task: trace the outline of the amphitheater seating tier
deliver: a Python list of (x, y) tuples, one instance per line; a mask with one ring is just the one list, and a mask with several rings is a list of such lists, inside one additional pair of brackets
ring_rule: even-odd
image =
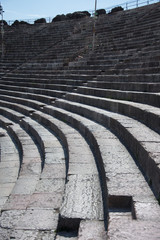
[[(69, 239), (76, 240), (135, 239), (139, 240), (150, 239), (155, 240), (160, 238), (160, 150), (160, 52), (159, 48), (160, 40), (160, 29), (159, 22), (160, 3), (139, 8), (100, 16), (95, 19), (91, 17), (80, 19), (42, 24), (11, 26), (5, 26), (5, 52), (0, 61), (0, 232), (0, 239), (65, 240)], [(95, 44), (93, 50), (93, 30), (95, 20)]]

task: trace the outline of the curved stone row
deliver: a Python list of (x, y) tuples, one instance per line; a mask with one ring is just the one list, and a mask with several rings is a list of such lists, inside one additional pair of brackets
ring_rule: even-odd
[[(78, 217), (81, 219), (89, 218), (94, 219), (103, 219), (102, 205), (101, 201), (101, 194), (100, 190), (98, 177), (95, 163), (91, 153), (87, 153), (87, 144), (86, 147), (77, 131), (77, 137), (76, 135), (76, 131), (68, 126), (68, 130), (65, 123), (63, 128), (63, 124), (58, 122), (59, 128), (63, 129), (63, 131), (67, 137), (67, 140), (69, 144), (70, 153), (68, 173), (67, 181), (70, 187), (71, 188), (66, 187), (66, 199), (63, 200), (69, 204), (64, 205), (66, 210), (61, 215), (66, 218), (71, 218), (77, 219)], [(13, 219), (13, 217), (19, 219), (18, 224), (14, 227), (8, 226), (13, 230), (14, 228), (23, 231), (21, 230), (29, 229), (33, 231), (34, 228), (41, 228), (42, 225), (36, 225), (31, 221), (29, 221), (29, 214), (32, 209), (32, 217), (36, 222), (37, 215), (37, 209), (41, 209), (39, 214), (47, 214), (49, 216), (44, 209), (46, 207), (48, 208), (51, 203), (52, 205), (57, 198), (57, 193), (56, 195), (56, 199), (54, 198), (54, 194), (39, 192), (35, 190), (35, 192), (31, 192), (24, 193), (25, 189), (29, 190), (30, 181), (28, 182), (27, 176), (25, 171), (25, 167), (23, 171), (24, 162), (22, 165), (22, 169), (20, 173), (20, 184), (17, 180), (15, 191), (21, 191), (19, 197), (18, 193), (13, 191), (8, 202), (7, 203), (1, 218), (2, 223), (5, 229), (5, 219), (8, 215), (11, 222)], [(35, 185), (37, 186), (42, 184), (45, 189), (45, 180), (51, 179), (53, 174), (54, 176), (54, 171), (58, 172), (58, 163), (60, 163), (57, 158), (53, 158), (55, 143), (52, 148), (50, 145), (51, 152), (47, 152), (46, 144), (42, 147), (43, 149), (45, 145), (45, 150), (46, 152), (44, 168), (40, 178), (41, 180)], [(39, 135), (43, 136), (43, 144), (40, 140), (42, 146), (45, 143), (45, 136), (46, 136), (48, 144), (52, 142), (53, 144), (53, 138), (49, 142), (49, 137), (48, 133), (44, 135), (44, 131), (40, 130), (41, 127), (28, 117), (24, 117), (20, 122), (20, 125), (24, 127), (28, 132), (32, 132), (32, 135), (36, 136), (36, 141), (38, 141), (39, 143), (38, 136)], [(80, 173), (75, 169), (77, 161), (79, 162), (79, 150), (81, 153), (81, 147), (85, 153), (79, 166)], [(71, 199), (74, 204), (75, 208), (73, 216), (71, 217), (69, 213), (72, 208), (69, 203)], [(43, 118), (36, 111), (34, 114), (32, 110), (32, 115), (39, 119)], [(59, 169), (60, 171), (59, 175), (55, 175), (59, 178), (63, 174), (64, 179), (64, 170)], [(70, 191), (75, 184), (77, 177), (77, 189)], [(85, 201), (80, 211), (79, 207), (80, 207), (79, 203), (83, 201), (83, 197)], [(55, 120), (51, 116), (52, 124), (55, 129)], [(25, 188), (25, 180), (23, 183), (23, 175), (24, 173), (27, 186)], [(55, 161), (53, 168), (52, 168), (50, 162)], [(61, 155), (58, 147), (58, 151), (56, 155)], [(77, 194), (79, 194), (79, 200), (77, 203)], [(82, 173), (85, 168), (87, 169), (87, 172)], [(59, 207), (54, 205), (58, 212)], [(91, 177), (88, 171), (89, 168), (91, 172)], [(6, 113), (10, 112), (14, 113), (8, 109)], [(51, 198), (52, 202), (48, 201), (46, 200)], [(86, 193), (85, 192), (86, 186), (88, 189)], [(29, 194), (27, 199), (25, 194)], [(49, 225), (44, 225), (45, 229)], [(93, 194), (93, 190), (95, 191), (96, 195)], [(91, 186), (87, 184), (92, 182)], [(15, 201), (18, 201), (16, 205), (15, 207)], [(96, 209), (92, 212), (92, 208)], [(81, 196), (81, 191), (84, 192)], [(95, 206), (96, 201), (98, 205)], [(25, 208), (27, 211), (23, 212)], [(17, 214), (16, 212), (12, 210), (17, 210)], [(54, 218), (56, 222), (56, 215)], [(31, 188), (34, 188), (33, 184)], [(70, 197), (68, 199), (68, 193)], [(43, 200), (45, 195), (45, 201)], [(91, 215), (89, 216), (89, 210)], [(76, 197), (74, 201), (74, 196)], [(99, 211), (101, 212), (99, 216)], [(86, 184), (85, 181), (85, 177), (86, 179)], [(60, 201), (57, 203), (60, 204)], [(40, 224), (44, 224), (43, 222)]]
[[(64, 189), (65, 175), (65, 164), (61, 164), (63, 168), (59, 177), (50, 172), (53, 168), (53, 163), (60, 158), (64, 157), (63, 151), (61, 145), (54, 136), (43, 128), (41, 128), (41, 136), (44, 141), (45, 137), (48, 139), (44, 142), (45, 150), (45, 157), (46, 165), (41, 174), (42, 168), (41, 157), (44, 162), (43, 156), (42, 158), (37, 147), (33, 142), (33, 141), (18, 124), (13, 125), (13, 129), (18, 136), (23, 148), (23, 154), (21, 167), (18, 178), (8, 200), (2, 209), (3, 211), (1, 215), (1, 236), (5, 236), (3, 237), (6, 238), (16, 237), (16, 239), (21, 239), (22, 235), (30, 236), (31, 232), (35, 235), (39, 234), (44, 235), (42, 234), (48, 235), (48, 233), (39, 233), (38, 229), (43, 230), (41, 231), (48, 229), (49, 230), (57, 227), (58, 215), (55, 210), (53, 212), (52, 208), (57, 209), (61, 202)], [(51, 150), (58, 149), (58, 155), (54, 151), (54, 160), (49, 155)], [(36, 135), (36, 126), (35, 122), (31, 122), (32, 126), (34, 130), (31, 135)], [(23, 120), (20, 124), (22, 126), (28, 123), (27, 120)], [(55, 180), (57, 184), (56, 188), (51, 187)], [(17, 112), (12, 112), (9, 117), (13, 116)], [(49, 137), (52, 138), (52, 142), (49, 141)], [(39, 223), (39, 218), (42, 220)], [(53, 235), (52, 230), (50, 235)], [(9, 108), (7, 112), (10, 112)], [(66, 160), (60, 160), (64, 162)], [(5, 114), (5, 108), (4, 111)]]
[(57, 106), (73, 112), (78, 113), (99, 123), (107, 127), (117, 135), (134, 156), (138, 164), (144, 173), (147, 179), (154, 191), (158, 200), (159, 198), (159, 179), (160, 177), (159, 172), (158, 149), (160, 139), (159, 135), (147, 127), (143, 124), (131, 118), (118, 114), (110, 112), (97, 108), (74, 102), (75, 103), (64, 100), (59, 100), (55, 102), (56, 106)]
[[(71, 113), (66, 114), (68, 113), (54, 107), (46, 107), (48, 106), (44, 107), (44, 111), (49, 113), (54, 116), (59, 118), (64, 121), (65, 119), (70, 123), (72, 123), (74, 127), (78, 127), (77, 121), (74, 122), (72, 119)], [(134, 203), (138, 210), (139, 211), (132, 211), (132, 216), (134, 219), (137, 215), (142, 221), (143, 218), (143, 222), (145, 219), (142, 211), (142, 213), (141, 212), (141, 210), (142, 206), (146, 204), (146, 205), (151, 204), (152, 208), (152, 211), (150, 211), (151, 217), (154, 211), (154, 206), (155, 206), (157, 212), (158, 210), (158, 206), (156, 208), (156, 203), (157, 204), (155, 200), (154, 201), (149, 198), (147, 204), (145, 201), (145, 203), (143, 202), (146, 197), (145, 195), (141, 204), (138, 203), (140, 200), (138, 201), (137, 199), (137, 202), (133, 200)], [(99, 133), (99, 141), (104, 143), (104, 139), (101, 137), (104, 136), (104, 130), (102, 127), (102, 134), (100, 134), (100, 126), (93, 128), (93, 122), (92, 124), (90, 123), (88, 123), (87, 127), (91, 125), (91, 127), (92, 131), (96, 129), (99, 129), (97, 130)], [(42, 121), (42, 117), (40, 118), (41, 113), (33, 112), (33, 114), (32, 112), (33, 118), (40, 119), (39, 121)], [(111, 191), (110, 197), (111, 205), (112, 207), (112, 202), (114, 198), (117, 194), (114, 195), (114, 191), (112, 190)], [(85, 124), (83, 123), (86, 121), (90, 122), (87, 119), (84, 122), (84, 119), (80, 121), (82, 125), (79, 126), (79, 130), (80, 130), (80, 128), (84, 135), (84, 133), (86, 132), (82, 131), (82, 127)], [(109, 138), (109, 143), (113, 137), (114, 141), (115, 139), (115, 137), (109, 135), (107, 131), (106, 137), (107, 135)], [(62, 106), (65, 107), (61, 104), (64, 103), (60, 100), (56, 102), (56, 104), (62, 107)], [(132, 178), (133, 177), (131, 172), (130, 172), (131, 170), (133, 168), (133, 173), (135, 170), (133, 167), (132, 168), (129, 168), (129, 175), (131, 174)], [(47, 116), (45, 119), (45, 114), (44, 116), (42, 115), (45, 123), (46, 124), (48, 123), (46, 119), (47, 119)], [(147, 193), (148, 190), (146, 192), (151, 198), (152, 193)], [(156, 216), (154, 216), (153, 221), (158, 219), (156, 217)], [(114, 148), (113, 145), (112, 141), (110, 147)], [(122, 178), (122, 187), (124, 183), (123, 177)], [(115, 140), (115, 146), (118, 146), (118, 144)], [(119, 193), (118, 198), (119, 196), (121, 197), (124, 195), (120, 194)], [(135, 194), (132, 193), (129, 197), (133, 196)], [(78, 112), (79, 113), (81, 113), (78, 108), (77, 106)], [(96, 137), (96, 142), (98, 138), (98, 134)], [(120, 153), (118, 151), (117, 155), (119, 156)], [(142, 188), (144, 192), (144, 187), (139, 188), (141, 189)], [(115, 164), (114, 162), (113, 167), (115, 168)], [(116, 192), (117, 191), (117, 187), (115, 187)], [(76, 108), (72, 110), (75, 111)], [(106, 148), (104, 147), (104, 145), (102, 149)], [(107, 164), (108, 160), (108, 158), (106, 162)], [(145, 185), (146, 184), (144, 180), (143, 179)], [(145, 188), (147, 189), (147, 184)], [(123, 189), (122, 192), (124, 191), (124, 188), (121, 189)], [(113, 173), (116, 170), (114, 169)], [(103, 156), (103, 160), (104, 162), (104, 158)], [(114, 158), (111, 160), (115, 159), (117, 158)], [(112, 179), (113, 177), (111, 173)], [(144, 217), (141, 217), (141, 214), (142, 214), (142, 216)], [(139, 178), (141, 175), (140, 173)], [(126, 197), (125, 193), (124, 196)], [(123, 152), (121, 149), (120, 152), (122, 151)], [(122, 156), (124, 156), (123, 153)], [(125, 158), (128, 159), (128, 157)], [(124, 165), (127, 166), (127, 164)], [(153, 197), (152, 197), (153, 199), (155, 198)], [(84, 111), (83, 114), (84, 116)], [(120, 163), (121, 165), (121, 160)], [(108, 180), (108, 175), (107, 178)], [(126, 183), (126, 178), (125, 181)], [(137, 193), (137, 188), (136, 191)], [(135, 198), (136, 200), (136, 195)], [(113, 208), (115, 207), (114, 205)], [(138, 176), (137, 174), (136, 176)], [(112, 184), (110, 185), (112, 186)], [(110, 188), (112, 189), (112, 187)], [(111, 192), (113, 191), (113, 193)], [(151, 203), (152, 201), (152, 205)], [(67, 102), (66, 103), (67, 105)], [(70, 109), (71, 111), (71, 108)], [(75, 119), (75, 116), (74, 117)], [(77, 116), (76, 117), (77, 119)], [(112, 154), (111, 155), (112, 157)], [(117, 163), (118, 165), (118, 162)], [(125, 173), (126, 175), (126, 172)], [(115, 178), (116, 180), (116, 177)], [(114, 190), (114, 187), (113, 188)], [(127, 188), (126, 189), (127, 191)], [(141, 197), (141, 194), (140, 195)], [(147, 219), (147, 216), (146, 217)]]
[[(15, 145), (5, 129), (1, 128), (0, 129), (0, 175), (0, 209), (2, 210), (4, 205), (6, 202), (12, 191), (16, 182), (18, 176), (20, 165), (20, 161), (19, 157), (18, 152)], [(5, 123), (5, 119), (3, 119), (4, 125)]]

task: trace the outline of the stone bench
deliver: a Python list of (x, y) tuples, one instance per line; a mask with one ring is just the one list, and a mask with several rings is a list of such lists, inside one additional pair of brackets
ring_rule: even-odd
[(154, 73), (148, 74), (124, 74), (112, 75), (104, 74), (104, 73), (102, 74), (98, 76), (97, 76), (96, 80), (104, 81), (121, 82), (159, 82), (160, 80), (160, 74), (152, 74)]
[[(118, 177), (117, 184), (118, 182), (118, 190), (119, 188), (120, 175), (115, 174), (115, 167), (112, 163), (114, 156), (110, 148), (109, 149), (108, 156), (106, 156), (106, 150), (109, 145), (108, 144), (112, 144), (111, 145), (114, 150), (114, 154), (116, 149), (118, 145), (117, 141), (114, 148), (113, 143), (115, 139), (115, 135), (113, 138), (113, 142), (110, 140), (112, 139), (109, 133), (105, 134), (106, 130), (103, 126), (101, 132), (100, 130), (101, 128), (94, 122), (92, 122), (85, 118), (78, 115), (81, 114), (85, 115), (83, 110), (83, 114), (80, 110), (77, 103), (77, 106), (75, 106), (77, 110), (78, 111), (71, 109), (71, 104), (69, 108), (71, 110), (67, 111), (66, 111), (62, 109), (53, 107), (45, 107), (45, 111), (55, 117), (57, 117), (66, 121), (70, 123), (80, 130), (90, 141), (91, 146), (94, 146), (96, 152), (98, 150), (95, 144), (93, 136), (94, 134), (94, 136), (99, 147), (100, 147), (101, 153), (103, 157), (103, 161), (105, 164), (105, 158), (106, 160), (106, 170), (109, 174), (110, 170), (108, 160), (109, 154), (111, 158), (111, 164), (113, 168), (113, 173), (111, 173), (111, 178)], [(126, 219), (122, 217), (127, 216), (128, 221), (133, 221), (133, 225), (131, 222), (130, 230), (128, 230), (132, 232), (134, 228), (135, 229), (143, 234), (142, 231), (143, 227), (148, 219), (152, 222), (153, 220), (153, 224), (152, 226), (156, 228), (155, 224), (160, 220), (158, 215), (155, 213), (160, 210), (159, 209), (158, 203), (156, 201), (150, 189), (149, 188), (142, 175), (143, 180), (143, 182), (148, 190), (149, 195), (152, 199), (148, 199), (148, 203), (146, 202), (145, 201), (146, 197), (144, 197), (143, 201), (142, 199), (136, 200), (138, 196), (138, 198), (143, 195), (144, 193), (144, 188), (139, 186), (139, 181), (137, 182), (139, 187), (143, 191), (142, 195), (136, 196), (137, 193), (137, 189), (133, 186), (134, 191), (136, 192), (135, 195), (135, 199), (133, 196), (133, 201), (135, 205), (135, 211), (137, 215), (137, 222), (133, 220), (130, 220), (130, 217), (124, 213), (121, 214), (122, 221)], [(114, 207), (119, 207), (118, 204), (117, 205), (112, 202), (114, 202), (114, 198), (112, 194), (109, 196), (111, 207), (112, 208), (113, 206), (113, 214), (111, 210), (110, 216), (114, 215)], [(110, 183), (111, 179), (106, 178), (108, 189), (108, 191), (113, 191), (114, 188), (114, 184)], [(146, 213), (142, 212), (143, 206), (150, 206), (148, 205), (152, 205), (151, 210)], [(141, 175), (137, 175), (133, 169), (134, 168), (128, 168), (129, 172), (132, 169), (135, 175), (135, 181), (131, 180), (132, 184), (134, 183), (133, 182), (136, 184), (137, 178), (137, 176), (142, 176)], [(117, 195), (117, 187), (115, 187), (115, 199), (117, 197), (117, 203), (121, 200), (120, 199)], [(127, 191), (127, 187), (125, 188), (122, 187), (122, 191), (124, 195), (124, 199), (126, 196), (126, 192), (125, 195), (123, 191)], [(117, 157), (115, 157), (115, 160), (118, 165), (117, 159), (120, 155), (117, 151)], [(126, 173), (125, 175), (124, 180), (121, 181), (127, 184), (126, 178)], [(58, 107), (65, 108), (65, 106), (60, 103)], [(137, 226), (139, 225), (139, 222), (141, 222), (139, 230), (137, 230)], [(123, 154), (122, 155), (122, 159), (129, 159), (129, 157), (125, 158)], [(135, 217), (134, 212), (132, 212), (132, 217), (134, 218)], [(122, 209), (121, 210), (123, 213), (123, 207), (126, 206), (122, 204)], [(148, 228), (148, 234), (152, 234)], [(93, 134), (90, 139), (90, 136), (89, 132), (91, 133)], [(98, 163), (100, 168), (101, 164), (98, 160)], [(132, 160), (136, 167), (138, 171), (139, 171), (137, 167), (133, 160)], [(102, 176), (103, 174), (101, 173), (101, 182), (103, 177)], [(117, 171), (119, 171), (119, 167), (116, 167)], [(91, 116), (91, 112), (88, 112), (89, 115)], [(148, 212), (150, 212), (150, 216), (148, 216)], [(122, 168), (122, 163), (119, 163)], [(70, 113), (75, 112), (79, 114)], [(88, 130), (90, 131), (88, 132), (86, 128), (90, 129)], [(153, 215), (151, 213), (152, 209), (153, 211)], [(105, 142), (107, 145), (105, 147)], [(130, 193), (131, 196), (134, 195)], [(122, 193), (119, 195), (122, 196)], [(94, 125), (95, 123), (95, 127), (93, 127)], [(68, 110), (67, 106), (66, 109)], [(129, 189), (131, 186), (130, 184)], [(151, 214), (153, 217), (152, 219)], [(126, 164), (123, 165), (126, 166)], [(125, 174), (126, 170), (125, 168)], [(106, 176), (107, 178), (107, 173)], [(114, 226), (113, 229), (114, 231)]]
[(104, 89), (87, 87), (78, 87), (77, 92), (78, 93), (83, 94), (96, 96), (109, 98), (114, 99), (124, 100), (129, 101), (141, 103), (147, 104), (155, 107), (159, 107), (160, 105), (159, 97), (160, 97), (158, 93), (143, 92), (129, 91), (125, 91), (108, 89)]
[[(57, 227), (58, 215), (54, 209), (56, 209), (60, 206), (63, 193), (65, 178), (65, 163), (64, 154), (61, 145), (53, 135), (34, 121), (26, 117), (24, 121), (20, 121), (20, 125), (26, 128), (31, 135), (34, 136), (41, 147), (41, 150), (45, 151), (45, 160), (41, 159), (46, 162), (42, 164), (40, 155), (37, 146), (35, 150), (35, 144), (33, 144), (33, 140), (29, 139), (26, 134), (17, 124), (13, 129), (17, 128), (17, 132), (23, 145), (23, 158), (19, 177), (8, 200), (3, 208), (3, 212), (1, 216), (1, 227), (2, 235), (9, 236), (16, 233), (19, 237), (22, 231), (24, 234), (33, 230), (33, 235), (37, 235), (39, 229), (46, 230), (47, 228), (51, 235), (53, 235), (52, 231), (49, 230)], [(60, 165), (60, 160), (63, 167), (63, 171), (60, 170), (59, 176), (57, 175), (58, 161)], [(57, 187), (51, 187), (54, 181), (57, 185)], [(15, 218), (20, 220), (17, 226)], [(41, 223), (37, 223), (40, 216), (41, 218)], [(8, 229), (7, 233), (5, 233), (6, 225)], [(43, 139), (43, 144), (39, 136)], [(55, 170), (55, 175), (53, 172)], [(6, 218), (8, 216), (8, 221)], [(29, 231), (25, 230), (29, 229)]]
[(152, 82), (147, 82), (149, 83), (143, 82), (115, 82), (103, 81), (97, 80), (99, 81), (92, 81), (88, 82), (86, 86), (94, 88), (108, 89), (112, 89), (124, 91), (131, 91), (148, 92), (160, 92), (160, 83)]
[[(105, 111), (95, 107), (89, 106), (85, 104), (63, 100), (56, 101), (56, 106), (69, 110), (82, 115), (99, 123), (110, 129), (113, 133), (117, 135), (134, 156), (138, 164), (145, 174), (148, 181), (151, 185), (158, 200), (159, 197), (159, 184), (158, 184), (160, 176), (159, 169), (158, 157), (158, 153), (156, 149), (158, 149), (158, 145), (160, 140), (159, 135), (149, 128), (143, 124), (131, 118), (116, 113)], [(46, 109), (47, 107), (43, 108)], [(151, 143), (152, 140), (152, 145)]]
[[(76, 168), (76, 162), (78, 165), (79, 161), (79, 158), (75, 158), (76, 155), (78, 157), (81, 146), (83, 150), (86, 149), (85, 152), (85, 156), (84, 154), (82, 165), (78, 166), (82, 168), (82, 176), (84, 175), (83, 170), (86, 164), (87, 169), (89, 168), (92, 173), (97, 175), (96, 171), (96, 166), (92, 157), (92, 154), (88, 152), (88, 155), (87, 152), (90, 149), (87, 147), (88, 143), (85, 148), (85, 143), (81, 143), (85, 141), (83, 141), (81, 135), (78, 134), (78, 131), (76, 136), (76, 132), (74, 129), (72, 135), (71, 132), (71, 127), (66, 127), (66, 124), (57, 121), (58, 125), (62, 132), (66, 134), (69, 148), (71, 152), (70, 155), (69, 161), (68, 176), (68, 181), (70, 178), (70, 181), (69, 186), (72, 187), (73, 183), (71, 182), (75, 183), (75, 179), (74, 174), (80, 177), (77, 178), (77, 191), (79, 191), (80, 185), (82, 188), (82, 183), (84, 183), (85, 183), (85, 181), (81, 179), (80, 175), (77, 175), (78, 174)], [(49, 116), (45, 116), (45, 114), (41, 114), (37, 112), (33, 113), (33, 118), (34, 118), (41, 122), (45, 123), (48, 127), (49, 126), (48, 122), (50, 122), (50, 128), (54, 128), (55, 130), (55, 121), (51, 116), (49, 119)], [(24, 118), (21, 122), (21, 125), (24, 126), (24, 124), (28, 132), (29, 128), (28, 123), (29, 125), (34, 121), (28, 118)], [(93, 182), (91, 183), (99, 188), (98, 186), (97, 178), (96, 176), (94, 180), (94, 177), (91, 182)], [(72, 217), (69, 215), (70, 207), (69, 209), (70, 202), (67, 208), (66, 206), (64, 210), (68, 212), (67, 216), (68, 218)], [(88, 205), (88, 201), (85, 201), (86, 206), (91, 212), (92, 214), (92, 203), (91, 205), (91, 209)], [(46, 178), (46, 174), (48, 175), (50, 170), (46, 173), (43, 172), (41, 177), (43, 180), (43, 177)], [(66, 195), (71, 194), (72, 199), (74, 199), (74, 195), (74, 193), (72, 197), (72, 192), (68, 193), (68, 190), (66, 190)], [(84, 212), (81, 216), (81, 218), (84, 218), (86, 211), (84, 207)], [(75, 209), (77, 208), (77, 211), (79, 207), (79, 203), (77, 206), (75, 201)], [(25, 218), (26, 213), (24, 215), (22, 219)], [(91, 162), (87, 162), (90, 158)], [(37, 135), (36, 140), (38, 140), (38, 136)], [(35, 123), (34, 125), (34, 131), (35, 129)], [(90, 169), (90, 163), (92, 167)], [(88, 181), (88, 178), (86, 178), (86, 181)], [(3, 216), (5, 219), (5, 214)], [(51, 122), (52, 120), (53, 119), (53, 123)], [(38, 127), (37, 131), (40, 128)], [(73, 139), (73, 135), (74, 137), (74, 142)], [(96, 210), (99, 211), (99, 208)], [(53, 170), (51, 173), (53, 174)], [(84, 184), (84, 188), (86, 185)], [(88, 174), (88, 170), (87, 173), (85, 174)], [(74, 145), (75, 142), (75, 147)], [(44, 169), (45, 171), (45, 166)], [(101, 192), (100, 195), (101, 197)], [(68, 201), (70, 200), (65, 200)], [(12, 217), (12, 212), (11, 215)]]
[(159, 108), (153, 107), (149, 105), (133, 102), (106, 98), (95, 96), (83, 95), (85, 94), (69, 93), (71, 94), (67, 94), (65, 99), (70, 101), (77, 102), (78, 102), (92, 106), (109, 111), (125, 115), (126, 116), (130, 117), (139, 121), (143, 123), (153, 130), (158, 133), (160, 133), (159, 122), (160, 111)]
[[(20, 157), (17, 150), (16, 146), (8, 133), (5, 129), (1, 128), (0, 129), (1, 134), (0, 139), (0, 187), (0, 212), (3, 208), (3, 207), (11, 193), (17, 180), (20, 166)], [(5, 118), (1, 116), (0, 117), (0, 126), (8, 126), (13, 124), (12, 122)]]
[[(30, 98), (34, 100), (38, 100), (42, 102), (49, 103), (55, 100), (56, 97), (61, 97), (66, 92), (50, 90), (36, 89), (30, 88), (30, 90), (29, 92), (29, 88), (17, 87), (11, 86), (1, 85), (0, 93), (6, 95), (8, 95), (8, 93), (13, 96), (18, 97)], [(46, 92), (48, 93), (46, 96)]]

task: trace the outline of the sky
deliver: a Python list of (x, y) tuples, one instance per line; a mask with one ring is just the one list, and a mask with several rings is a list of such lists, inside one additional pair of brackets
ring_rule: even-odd
[[(59, 14), (64, 14), (71, 13), (75, 11), (88, 10), (93, 10), (95, 5), (95, 0), (43, 0), (0, 0), (2, 6), (4, 11), (4, 19), (7, 20), (16, 20), (35, 19), (45, 17), (52, 17), (52, 18)], [(109, 0), (97, 0), (97, 9), (103, 8), (107, 8), (111, 6), (126, 2), (125, 0), (115, 0), (114, 2)]]

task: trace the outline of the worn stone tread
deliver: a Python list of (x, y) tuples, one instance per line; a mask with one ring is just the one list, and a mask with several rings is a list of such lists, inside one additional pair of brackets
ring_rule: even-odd
[(109, 89), (105, 89), (86, 87), (78, 87), (77, 92), (78, 93), (86, 94), (89, 95), (93, 95), (101, 97), (107, 97), (107, 98), (123, 100), (135, 102), (147, 104), (152, 105), (150, 106), (160, 107), (159, 100), (159, 94), (157, 93), (147, 92), (129, 91), (125, 91)]
[[(49, 120), (52, 124), (52, 122), (58, 126), (65, 135), (67, 140), (69, 152), (69, 163), (67, 175), (67, 183), (65, 189), (64, 201), (63, 201), (60, 212), (62, 216), (69, 218), (80, 218), (85, 219), (88, 215), (88, 218), (103, 219), (101, 193), (98, 175), (97, 169), (94, 158), (90, 149), (88, 145), (79, 132), (65, 123), (56, 119), (55, 119), (47, 114), (39, 112), (33, 113), (33, 117), (37, 118), (37, 119), (41, 117)], [(94, 196), (94, 192), (96, 193)]]
[(70, 93), (66, 95), (65, 99), (67, 100), (81, 103), (96, 107), (98, 108), (107, 110), (113, 112), (122, 114), (130, 117), (140, 121), (149, 127), (153, 130), (159, 133), (160, 133), (159, 125), (160, 113), (160, 108), (149, 105), (135, 102), (121, 100), (111, 99), (103, 97), (94, 96), (81, 94), (75, 93)]
[[(59, 111), (66, 114), (68, 120), (68, 116), (81, 120), (81, 124), (85, 125), (93, 132), (100, 147), (101, 153), (103, 158), (106, 174), (106, 179), (108, 188), (108, 192), (110, 196), (131, 196), (134, 204), (136, 219), (140, 221), (148, 221), (149, 219), (156, 224), (160, 221), (159, 215), (160, 209), (158, 203), (155, 198), (146, 181), (142, 174), (140, 172), (136, 164), (128, 152), (115, 136), (102, 126), (101, 127), (97, 124), (76, 114), (72, 114), (71, 112), (64, 111), (60, 109)], [(122, 208), (122, 220), (125, 215)], [(130, 211), (130, 218), (134, 217)], [(146, 207), (150, 209), (146, 213)], [(136, 225), (135, 228), (136, 231)]]
[[(5, 129), (0, 128), (0, 133), (2, 134), (0, 138), (0, 210), (2, 209), (4, 205), (11, 193), (17, 180), (20, 166), (20, 161), (18, 152), (16, 147), (14, 143), (8, 134)], [(6, 159), (6, 153), (8, 157)]]
[[(97, 108), (90, 106), (74, 102), (75, 103), (64, 100), (59, 100), (56, 104), (56, 106), (63, 108), (71, 112), (77, 113), (93, 120), (94, 120), (107, 127), (120, 137), (121, 140), (125, 143), (126, 147), (130, 149), (131, 153), (134, 154), (135, 158), (137, 159), (138, 163), (145, 173), (149, 182), (152, 178), (152, 186), (158, 199), (159, 191), (159, 176), (158, 178), (159, 172), (159, 157), (158, 148), (160, 140), (160, 136), (155, 132), (147, 127), (143, 124), (135, 120), (120, 114), (114, 113)], [(153, 171), (151, 171), (151, 167), (156, 169), (153, 176)], [(146, 160), (144, 162), (144, 155)], [(47, 109), (52, 108), (51, 106)]]

